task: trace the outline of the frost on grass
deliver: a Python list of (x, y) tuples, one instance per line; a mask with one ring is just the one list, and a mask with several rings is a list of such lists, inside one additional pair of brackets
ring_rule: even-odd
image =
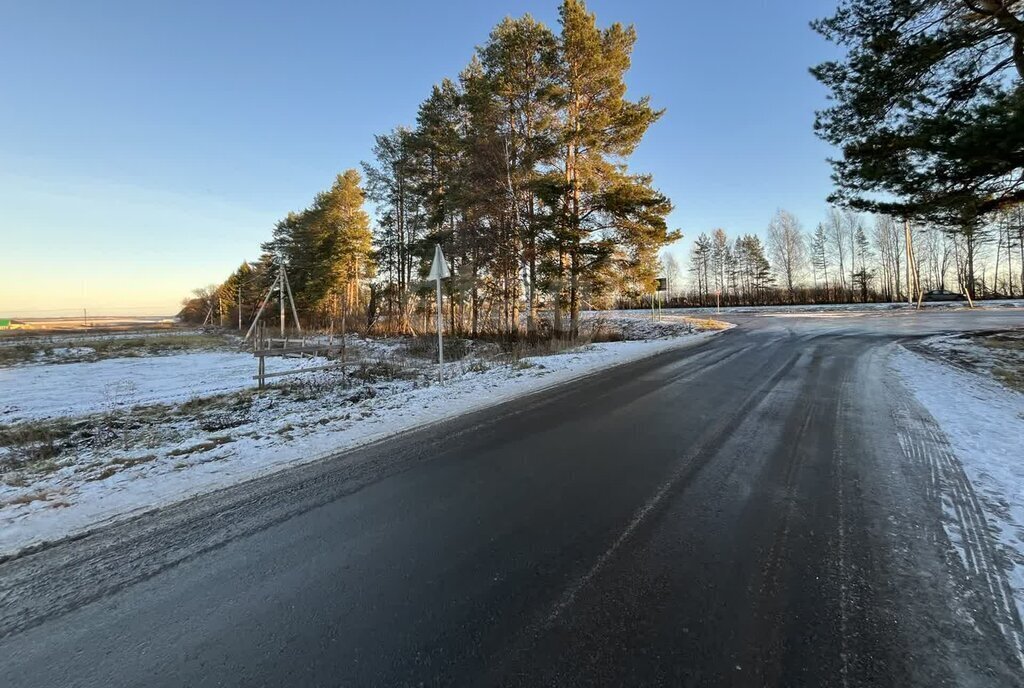
[(972, 333), (934, 337), (924, 340), (915, 347), (920, 351), (970, 372), (990, 377), (1002, 384), (1019, 392), (1024, 392), (1024, 329), (994, 332)]
[[(585, 317), (581, 343), (451, 339), (446, 344), (445, 386), (437, 385), (432, 338), (351, 340), (345, 371), (324, 371), (280, 378), (264, 392), (253, 390), (256, 365), (250, 352), (204, 351), (149, 357), (127, 357), (66, 364), (39, 364), (0, 368), (0, 384), (15, 391), (0, 403), (0, 554), (78, 532), (100, 522), (181, 499), (324, 456), (418, 426), (475, 410), (692, 341), (718, 325), (675, 316), (655, 322), (646, 314), (616, 313)], [(268, 372), (324, 364), (322, 360), (268, 358)]]

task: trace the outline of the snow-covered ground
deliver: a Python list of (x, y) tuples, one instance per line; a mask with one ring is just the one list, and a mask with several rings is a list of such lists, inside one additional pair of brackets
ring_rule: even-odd
[[(0, 422), (7, 424), (27, 419), (45, 428), (45, 418), (71, 422), (70, 437), (87, 438), (70, 462), (66, 457), (53, 461), (46, 471), (8, 473), (0, 487), (0, 555), (90, 529), (96, 525), (319, 458), (413, 428), (483, 408), (615, 366), (698, 341), (714, 333), (678, 315), (654, 323), (647, 314), (601, 314), (631, 340), (587, 345), (580, 349), (506, 363), (487, 362), (470, 357), (446, 366), (448, 381), (441, 387), (420, 373), (374, 376), (375, 366), (387, 367), (389, 345), (369, 346), (383, 356), (377, 363), (364, 366), (360, 381), (340, 384), (337, 372), (304, 374), (302, 382), (255, 395), (251, 391), (256, 366), (251, 354), (211, 352), (54, 365), (31, 365), (0, 369)], [(97, 446), (92, 442), (123, 414), (120, 437)], [(296, 360), (268, 359), (268, 369), (296, 367)]]
[[(905, 385), (941, 427), (981, 501), (991, 528), (997, 535), (1012, 566), (1008, 574), (1020, 616), (1024, 618), (1024, 447), (1024, 395), (1000, 384), (990, 377), (974, 373), (930, 356), (924, 356), (901, 347), (894, 353), (891, 364)], [(921, 345), (932, 346), (945, 357), (949, 349), (948, 338), (936, 338)]]
[[(198, 352), (156, 357), (113, 358), (99, 361), (56, 365), (26, 365), (0, 369), (0, 389), (5, 390), (0, 406), (0, 424), (79, 415), (131, 405), (162, 403), (170, 404), (190, 399), (252, 387), (257, 365), (252, 353), (232, 352)], [(293, 359), (267, 358), (266, 371), (271, 372), (299, 367), (304, 363)]]

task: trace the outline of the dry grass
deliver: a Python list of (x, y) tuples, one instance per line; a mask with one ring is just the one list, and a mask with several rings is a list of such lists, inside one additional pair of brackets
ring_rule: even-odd
[(32, 360), (36, 354), (37, 348), (26, 344), (16, 344), (14, 345), (6, 345), (0, 346), (0, 367), (13, 365)]
[(707, 319), (691, 318), (687, 317), (686, 320), (694, 325), (695, 328), (699, 330), (711, 330), (716, 331), (730, 328), (728, 323), (712, 319)]
[(50, 421), (21, 423), (12, 425), (0, 426), (0, 448), (7, 450), (0, 453), (0, 470), (15, 470), (33, 473), (49, 473), (59, 467), (55, 460), (61, 455), (75, 433), (81, 430), (83, 423), (73, 423), (64, 418)]
[(985, 335), (979, 338), (997, 359), (998, 363), (992, 367), (992, 375), (1003, 384), (1024, 393), (1024, 329)]
[(965, 334), (946, 340), (936, 353), (941, 359), (972, 372), (990, 376), (1009, 388), (1024, 392), (1024, 330), (1012, 330), (1008, 331)]
[(84, 344), (92, 348), (102, 357), (133, 355), (151, 355), (167, 353), (224, 348), (232, 341), (218, 334), (184, 334), (180, 335), (168, 334), (152, 336), (112, 338), (91, 340)]
[(997, 367), (993, 371), (994, 376), (1003, 384), (1020, 392), (1024, 393), (1024, 365), (1020, 365), (1014, 368)]
[(233, 437), (225, 436), (218, 436), (191, 446), (175, 449), (167, 452), (167, 456), (181, 456), (190, 454), (207, 452), (220, 446), (234, 441)]
[(157, 457), (154, 453), (142, 456), (134, 457), (123, 457), (112, 460), (109, 464), (105, 465), (99, 473), (85, 479), (88, 481), (100, 481), (111, 477), (121, 471), (129, 468), (154, 461)]
[(36, 491), (24, 493), (15, 497), (14, 497), (7, 501), (7, 505), (18, 505), (29, 504), (35, 501), (48, 501), (52, 493), (47, 490), (36, 490)]
[(155, 461), (157, 457), (154, 453), (136, 457), (124, 457), (113, 460), (110, 464), (120, 466), (123, 468), (128, 468), (150, 462)]

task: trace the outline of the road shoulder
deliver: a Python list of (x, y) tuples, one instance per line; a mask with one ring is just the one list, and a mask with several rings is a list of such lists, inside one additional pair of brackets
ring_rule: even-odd
[(926, 493), (941, 510), (942, 528), (952, 551), (949, 562), (952, 571), (967, 584), (965, 589), (971, 601), (964, 607), (980, 630), (987, 625), (998, 631), (1024, 668), (1024, 636), (1021, 619), (1024, 614), (1024, 495), (1019, 488), (1024, 482), (1024, 465), (1020, 461), (1020, 438), (1024, 436), (1024, 395), (987, 378), (951, 364), (927, 348), (927, 340), (893, 348), (889, 365), (908, 393), (894, 409), (899, 441), (906, 460), (922, 464), (927, 480)]

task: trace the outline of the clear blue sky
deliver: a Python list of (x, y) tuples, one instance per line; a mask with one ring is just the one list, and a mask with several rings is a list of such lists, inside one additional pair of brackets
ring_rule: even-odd
[[(86, 307), (95, 313), (170, 314), (191, 288), (221, 280), (245, 258), (255, 259), (276, 218), (302, 207), (340, 171), (368, 158), (373, 135), (413, 121), (417, 106), (435, 82), (458, 73), (498, 19), (528, 12), (554, 27), (558, 1), (346, 2), (98, 2), (7, 2), (0, 4), (0, 223), (4, 263), (0, 285), (0, 315), (53, 315)], [(668, 108), (631, 161), (634, 170), (653, 172), (656, 183), (677, 205), (671, 221), (687, 235), (674, 249), (682, 260), (693, 236), (719, 225), (734, 233), (762, 231), (777, 208), (790, 209), (809, 227), (822, 217), (829, 188), (828, 148), (812, 135), (813, 110), (824, 105), (824, 91), (806, 71), (834, 51), (807, 27), (809, 19), (829, 12), (833, 3), (809, 0), (744, 0), (728, 3), (592, 1), (588, 4), (602, 26), (617, 20), (635, 25), (639, 36), (629, 80), (631, 96), (650, 94), (656, 106)]]

